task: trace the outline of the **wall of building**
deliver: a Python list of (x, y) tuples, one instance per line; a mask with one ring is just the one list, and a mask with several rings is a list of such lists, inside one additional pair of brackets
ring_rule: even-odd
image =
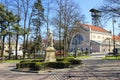
[[(9, 45), (7, 44), (5, 44), (4, 51), (4, 55), (8, 55), (9, 53), (8, 54), (9, 49)], [(14, 51), (15, 51), (16, 45), (15, 44), (11, 44), (11, 50)], [(22, 46), (20, 45), (18, 45), (18, 50), (17, 48), (18, 51), (22, 50)]]
[[(76, 48), (77, 45), (77, 48), (85, 51), (87, 47), (88, 50), (89, 46), (89, 39), (90, 37), (89, 30), (83, 29), (83, 27), (79, 27), (81, 28), (77, 28), (77, 30), (74, 34), (71, 41), (70, 48), (72, 50)], [(76, 35), (79, 34), (83, 37), (83, 41), (80, 42), (82, 43), (75, 45), (76, 44), (72, 44), (73, 39), (75, 36)]]
[[(82, 49), (84, 52), (86, 49), (86, 48), (90, 51), (95, 52), (106, 53), (113, 52), (113, 47), (114, 49), (113, 42), (113, 37), (112, 33), (108, 32), (103, 30), (104, 31), (93, 30), (92, 31), (90, 27), (85, 27), (84, 29), (84, 26), (80, 26), (78, 25), (75, 27), (80, 27), (78, 28), (77, 29), (74, 33), (73, 37), (72, 38), (74, 38), (75, 35), (79, 34), (83, 36), (84, 40), (80, 42), (82, 43), (81, 44), (77, 44), (77, 47), (78, 49)], [(115, 40), (117, 41), (115, 41), (116, 46), (114, 47), (119, 48), (120, 48), (120, 41)], [(71, 41), (70, 48), (70, 49), (75, 48), (76, 48), (76, 45), (73, 45), (72, 43), (73, 39)]]
[[(109, 44), (108, 46), (109, 41), (107, 41), (107, 46), (103, 44), (106, 42), (103, 42), (107, 39), (112, 39), (112, 34), (111, 33), (99, 32), (95, 31), (91, 31), (90, 34), (90, 40), (93, 41), (98, 42), (98, 44), (92, 44), (91, 42), (92, 52), (96, 52), (107, 53), (109, 52)], [(113, 47), (110, 47), (110, 51), (112, 51)], [(102, 47), (101, 48), (101, 46), (102, 46)]]
[(112, 34), (108, 33), (100, 32), (92, 31), (90, 32), (91, 36), (90, 40), (93, 40), (97, 42), (101, 42), (106, 39), (108, 38), (112, 39)]

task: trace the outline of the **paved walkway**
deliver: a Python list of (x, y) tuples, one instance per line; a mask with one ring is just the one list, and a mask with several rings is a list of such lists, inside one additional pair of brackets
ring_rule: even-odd
[(0, 63), (0, 80), (120, 80), (120, 60), (110, 60), (94, 59), (88, 59), (83, 60), (83, 62), (84, 64), (75, 68), (58, 70), (53, 71), (49, 72), (40, 72), (39, 74), (37, 73), (31, 73), (19, 72), (11, 71), (11, 69), (15, 68), (16, 63)]

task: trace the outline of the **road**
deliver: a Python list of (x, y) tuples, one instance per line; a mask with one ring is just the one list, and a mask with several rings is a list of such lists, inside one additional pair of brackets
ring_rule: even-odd
[(95, 58), (97, 59), (87, 59), (83, 60), (83, 65), (78, 66), (78, 67), (67, 69), (58, 70), (54, 70), (50, 72), (46, 72), (32, 73), (20, 72), (12, 71), (12, 69), (14, 69), (16, 64), (14, 63), (0, 63), (0, 80), (120, 80), (120, 60), (105, 60), (99, 59)]
[(90, 53), (91, 59), (100, 59), (104, 57), (105, 57), (106, 53), (92, 53), (91, 55)]

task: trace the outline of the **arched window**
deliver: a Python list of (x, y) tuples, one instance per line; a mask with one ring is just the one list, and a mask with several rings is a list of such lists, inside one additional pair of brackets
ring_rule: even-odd
[(83, 37), (79, 34), (78, 34), (76, 35), (75, 35), (72, 41), (72, 43), (73, 45), (78, 44), (82, 43), (80, 42), (83, 41)]

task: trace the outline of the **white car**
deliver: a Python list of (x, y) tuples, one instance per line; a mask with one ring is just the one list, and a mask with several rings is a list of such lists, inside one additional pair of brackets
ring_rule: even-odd
[[(20, 56), (24, 55), (23, 54), (23, 52), (21, 51), (17, 51), (17, 55)], [(12, 51), (13, 55), (16, 55), (15, 51)]]

